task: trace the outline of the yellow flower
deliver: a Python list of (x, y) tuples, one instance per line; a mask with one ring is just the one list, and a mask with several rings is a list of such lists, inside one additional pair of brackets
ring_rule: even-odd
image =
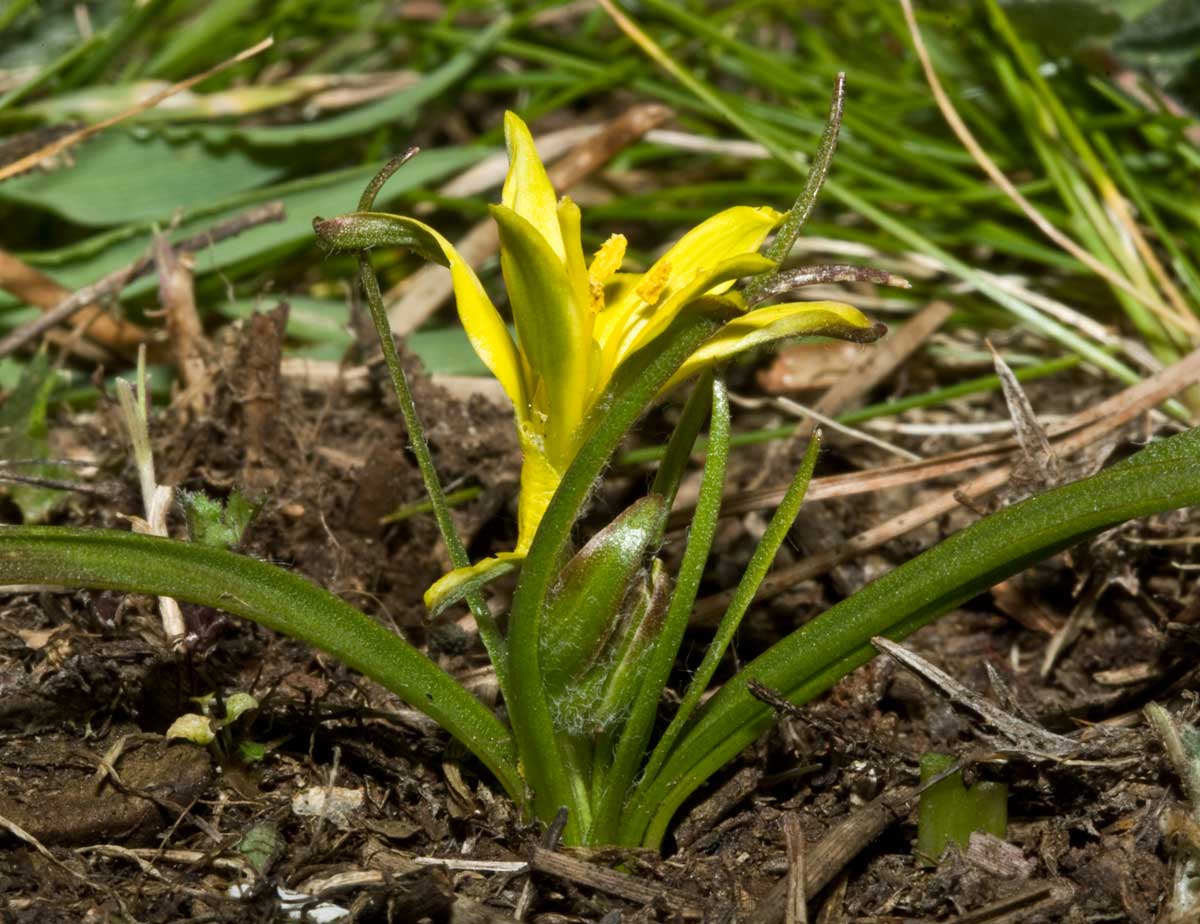
[(588, 419), (621, 363), (658, 337), (688, 306), (718, 307), (739, 317), (725, 325), (684, 364), (671, 385), (753, 346), (803, 334), (850, 334), (871, 330), (872, 323), (853, 307), (834, 302), (789, 303), (747, 312), (743, 297), (730, 290), (737, 280), (774, 269), (776, 264), (756, 252), (784, 215), (768, 207), (734, 207), (718, 213), (687, 233), (643, 274), (620, 273), (627, 240), (613, 234), (587, 263), (582, 247), (580, 209), (569, 197), (557, 198), (525, 124), (514, 113), (505, 114), (505, 133), (510, 165), (499, 204), (490, 208), (500, 234), (501, 266), (516, 331), (515, 341), (472, 269), (441, 234), (414, 218), (359, 212), (360, 221), (374, 225), (390, 242), (410, 247), (450, 267), (460, 319), (475, 350), (501, 384), (513, 404), (523, 459), (518, 510), (518, 542), (514, 550), (445, 575), (426, 592), (426, 604), (433, 607), (521, 561), (529, 548), (545, 510), (586, 435)]

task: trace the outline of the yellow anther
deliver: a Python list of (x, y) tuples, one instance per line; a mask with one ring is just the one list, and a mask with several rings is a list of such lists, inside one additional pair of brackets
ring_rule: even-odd
[(635, 290), (637, 296), (650, 305), (654, 305), (659, 300), (671, 277), (672, 267), (668, 261), (663, 260), (656, 264), (645, 276)]
[(589, 276), (590, 308), (593, 314), (597, 314), (603, 310), (605, 306), (605, 287), (603, 283)]
[(601, 246), (595, 254), (588, 270), (589, 279), (593, 284), (598, 283), (602, 285), (617, 271), (623, 261), (627, 245), (627, 240), (623, 234), (612, 234)]

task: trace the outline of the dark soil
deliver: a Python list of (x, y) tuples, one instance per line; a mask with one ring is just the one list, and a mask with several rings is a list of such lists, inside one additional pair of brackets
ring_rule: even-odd
[[(710, 921), (746, 920), (789, 870), (782, 820), (795, 813), (809, 847), (868, 802), (913, 786), (920, 754), (933, 748), (967, 759), (969, 777), (1002, 780), (1010, 786), (1008, 841), (980, 840), (931, 867), (914, 856), (915, 817), (905, 809), (807, 906), (814, 921), (1157, 921), (1174, 886), (1173, 828), (1181, 824), (1179, 782), (1139, 712), (1152, 699), (1195, 719), (1195, 644), (1200, 596), (1182, 567), (1189, 549), (1145, 542), (1199, 533), (1195, 511), (1129, 526), (1099, 543), (1037, 567), (918, 633), (907, 645), (970, 688), (1056, 732), (1086, 730), (1083, 757), (1070, 761), (1006, 749), (979, 721), (888, 659), (875, 659), (814, 705), (782, 717), (776, 729), (716, 779), (684, 814), (665, 857), (640, 852), (573, 854), (590, 868), (617, 868), (658, 893), (650, 903), (556, 873), (521, 871), (542, 834), (523, 820), (483, 769), (394, 696), (299, 643), (195, 607), (184, 608), (197, 640), (188, 654), (175, 656), (164, 646), (154, 600), (99, 593), (23, 593), (0, 602), (0, 921), (288, 921), (278, 889), (321, 895), (352, 911), (354, 921), (511, 921), (531, 882), (525, 919), (545, 922), (677, 920), (700, 908)], [(373, 374), (366, 391), (305, 392), (279, 377), (278, 320), (264, 316), (225, 346), (201, 414), (174, 408), (155, 419), (154, 439), (161, 481), (221, 496), (240, 486), (264, 501), (243, 551), (299, 571), (400, 631), (488, 699), (496, 694), (470, 623), (427, 624), (420, 594), (448, 565), (430, 517), (382, 527), (380, 516), (422, 497), (421, 483), (383, 379)], [(481, 497), (455, 512), (475, 558), (511, 544), (517, 453), (509, 416), (480, 397), (463, 405), (439, 390), (412, 365), (414, 388), (444, 482), (481, 486)], [(967, 510), (754, 608), (735, 647), (743, 659), (976, 514)], [(116, 495), (74, 499), (64, 523), (117, 526), (141, 508), (135, 478), (111, 407), (91, 417), (59, 420), (74, 443), (89, 446)], [(921, 499), (926, 487), (812, 505), (781, 558), (827, 547)], [(169, 723), (213, 692), (253, 692), (261, 708), (217, 749), (163, 740)], [(732, 585), (763, 520), (751, 514), (724, 523), (708, 592)], [(1049, 640), (1069, 616), (1082, 587), (1096, 601), (1044, 679), (1038, 670)], [(643, 489), (643, 472), (618, 472), (594, 506), (598, 520)], [(1095, 387), (1082, 378), (1077, 392), (1030, 390), (1035, 407), (1055, 412), (1096, 399)], [(832, 437), (822, 470), (879, 464), (883, 457)], [(349, 799), (346, 813), (303, 814), (303, 797)], [(743, 484), (767, 464), (760, 448), (735, 455)], [(1005, 416), (998, 401), (965, 409), (963, 419)], [(241, 741), (266, 745), (264, 759), (247, 764), (237, 756)], [(699, 630), (686, 646), (680, 668), (695, 664), (706, 637)], [(431, 867), (423, 858), (500, 863)], [(910, 447), (930, 455), (950, 445), (908, 440)]]

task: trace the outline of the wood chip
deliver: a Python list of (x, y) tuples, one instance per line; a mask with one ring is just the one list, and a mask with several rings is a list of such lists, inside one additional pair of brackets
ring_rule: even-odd
[(1036, 865), (1025, 857), (1024, 851), (1018, 846), (988, 833), (977, 831), (970, 835), (967, 848), (964, 854), (966, 861), (987, 873), (998, 878), (1024, 880), (1031, 876)]
[(755, 792), (762, 777), (762, 768), (756, 765), (740, 770), (695, 808), (677, 827), (675, 834), (676, 843), (681, 848), (689, 847), (741, 802)]
[(538, 872), (623, 898), (646, 906), (661, 902), (673, 911), (688, 918), (697, 919), (704, 916), (704, 904), (701, 899), (675, 889), (627, 874), (585, 862), (565, 854), (554, 852), (539, 846), (532, 849), (531, 866)]
[(1152, 662), (1141, 662), (1118, 668), (1100, 671), (1093, 674), (1093, 680), (1103, 685), (1110, 686), (1123, 686), (1139, 684), (1152, 680), (1160, 676), (1162, 669), (1158, 663)]
[[(841, 820), (806, 853), (804, 894), (811, 901), (845, 868), (848, 863), (898, 819), (905, 816), (914, 804), (918, 792), (917, 788), (907, 788), (879, 797)], [(789, 876), (784, 876), (765, 896), (746, 919), (746, 924), (784, 924), (788, 902)]]
[(807, 924), (808, 919), (805, 892), (805, 851), (804, 838), (798, 815), (793, 812), (784, 816), (783, 824), (789, 868), (787, 876), (788, 896), (785, 914), (785, 924)]
[(1066, 907), (1074, 896), (1074, 889), (1065, 879), (1049, 883), (1038, 883), (1018, 893), (966, 914), (947, 920), (944, 924), (1022, 924), (1030, 919), (1035, 912), (1045, 912), (1059, 906)]

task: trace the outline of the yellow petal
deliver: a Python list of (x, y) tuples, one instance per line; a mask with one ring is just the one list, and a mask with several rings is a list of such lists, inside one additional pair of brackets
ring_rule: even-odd
[(846, 304), (828, 301), (777, 304), (752, 311), (727, 323), (688, 358), (663, 390), (668, 390), (696, 373), (745, 351), (781, 340), (810, 335), (827, 336), (866, 342), (876, 339), (882, 331), (858, 310)]
[(544, 392), (546, 419), (543, 432), (546, 438), (545, 452), (554, 461), (568, 460), (573, 451), (573, 440), (589, 398), (591, 353), (591, 316), (581, 298), (587, 298), (586, 291), (578, 296), (564, 265), (530, 223), (506, 206), (491, 206), (491, 212), (499, 227), (501, 243), (501, 263), (522, 351), (531, 368), (530, 393), (534, 396)]
[(565, 468), (560, 470), (551, 463), (544, 451), (541, 437), (528, 425), (519, 425), (519, 440), (523, 454), (520, 482), (520, 492), (518, 504), (518, 539), (516, 551), (523, 554), (529, 549), (541, 520), (561, 481)]
[[(606, 368), (614, 367), (618, 356), (628, 355), (628, 349), (657, 304), (666, 304), (683, 289), (693, 288), (698, 276), (712, 275), (715, 267), (735, 257), (754, 254), (770, 232), (784, 217), (772, 208), (739, 206), (724, 210), (692, 229), (665, 253), (655, 263), (633, 287), (622, 287), (622, 291), (606, 293), (606, 306), (598, 317), (594, 335), (604, 348)], [(727, 276), (712, 285), (708, 293), (719, 294), (729, 289), (737, 277)]]
[[(727, 209), (711, 217), (689, 231), (658, 260), (655, 264), (669, 263), (671, 279), (663, 298), (668, 298), (681, 288), (690, 284), (694, 277), (717, 263), (739, 255), (756, 252), (768, 234), (784, 217), (782, 213), (768, 207), (753, 207), (740, 206)], [(714, 290), (712, 294), (719, 294), (732, 286), (731, 282)], [(656, 267), (651, 267), (646, 276), (652, 276)]]
[(602, 374), (606, 382), (620, 363), (661, 334), (690, 303), (702, 297), (717, 295), (727, 290), (736, 279), (758, 274), (774, 268), (774, 262), (755, 253), (743, 253), (694, 272), (686, 285), (678, 286), (673, 278), (668, 288), (670, 294), (655, 304), (629, 299), (619, 306), (604, 313), (597, 319), (595, 334), (602, 347)]
[(581, 313), (580, 321), (585, 331), (586, 338), (590, 341), (592, 328), (592, 312), (583, 309), (591, 303), (591, 292), (588, 273), (582, 248), (581, 215), (579, 207), (568, 197), (564, 196), (560, 201), (558, 207), (558, 218), (566, 255), (565, 267), (577, 308)]
[(446, 608), (487, 583), (513, 570), (525, 557), (523, 553), (513, 552), (503, 552), (495, 556), (484, 559), (470, 566), (454, 570), (445, 574), (426, 590), (423, 602), (434, 617)]
[(444, 236), (423, 222), (410, 217), (377, 212), (358, 212), (332, 219), (316, 219), (314, 226), (322, 240), (335, 249), (360, 249), (367, 246), (398, 246), (411, 250), (450, 269), (460, 320), (476, 353), (499, 381), (512, 402), (519, 418), (525, 419), (529, 411), (529, 390), (522, 360), (507, 328), (471, 267)]
[(532, 225), (563, 262), (567, 259), (557, 213), (557, 197), (535, 148), (529, 129), (521, 119), (512, 112), (506, 112), (504, 119), (505, 136), (510, 165), (502, 190), (502, 204), (511, 209)]

